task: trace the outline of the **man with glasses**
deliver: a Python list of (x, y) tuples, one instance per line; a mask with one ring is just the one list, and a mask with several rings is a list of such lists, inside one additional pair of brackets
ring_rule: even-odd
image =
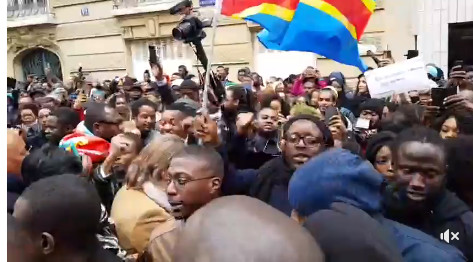
[[(82, 157), (84, 165), (97, 164), (103, 162), (108, 154), (111, 139), (116, 135), (120, 133), (119, 125), (121, 124), (122, 120), (120, 116), (115, 109), (104, 104), (94, 103), (90, 103), (87, 107), (85, 114), (85, 120), (78, 124), (74, 132), (64, 137), (59, 144), (60, 147), (77, 155)], [(90, 159), (85, 158), (82, 156), (88, 156)], [(91, 168), (92, 166), (87, 167)]]
[(193, 213), (203, 206), (215, 199), (221, 196), (221, 185), (224, 175), (224, 163), (221, 157), (214, 149), (195, 145), (189, 145), (180, 153), (172, 158), (166, 175), (167, 181), (167, 188), (166, 190), (171, 208), (170, 212), (177, 220), (171, 228), (158, 227), (152, 232), (149, 244), (143, 256), (144, 261), (171, 261), (171, 255), (178, 236), (181, 231), (186, 219), (190, 217)]
[(320, 153), (333, 146), (334, 142), (329, 129), (324, 123), (313, 116), (309, 115), (298, 115), (288, 120), (283, 128), (283, 135), (280, 141), (279, 146), (282, 152), (281, 156), (275, 158), (267, 162), (259, 169), (235, 170), (230, 169), (226, 176), (222, 189), (225, 195), (236, 194), (245, 194), (259, 199), (286, 214), (290, 216), (292, 208), (290, 206), (288, 199), (288, 185), (294, 171), (311, 159)]

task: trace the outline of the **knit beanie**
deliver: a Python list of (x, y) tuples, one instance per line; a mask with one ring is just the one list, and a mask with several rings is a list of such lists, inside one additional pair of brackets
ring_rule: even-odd
[(362, 103), (361, 104), (359, 108), (359, 113), (360, 113), (364, 110), (369, 110), (377, 113), (380, 118), (382, 117), (383, 110), (386, 102), (380, 99), (370, 98), (372, 99), (368, 99)]

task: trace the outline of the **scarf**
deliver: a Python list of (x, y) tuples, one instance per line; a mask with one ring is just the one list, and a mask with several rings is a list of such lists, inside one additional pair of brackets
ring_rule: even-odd
[(278, 157), (273, 159), (264, 164), (263, 166), (258, 169), (258, 177), (254, 184), (251, 186), (249, 194), (251, 196), (261, 200), (264, 202), (268, 203), (270, 199), (273, 186), (278, 185), (282, 185), (287, 187), (294, 171), (285, 163), (282, 155)]

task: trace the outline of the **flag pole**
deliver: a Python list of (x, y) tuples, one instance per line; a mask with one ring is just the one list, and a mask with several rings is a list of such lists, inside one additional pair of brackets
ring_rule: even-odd
[(208, 101), (208, 92), (210, 85), (210, 79), (211, 65), (213, 61), (214, 48), (215, 42), (216, 31), (218, 22), (218, 16), (220, 15), (222, 6), (222, 1), (224, 0), (216, 0), (214, 11), (214, 14), (212, 20), (212, 31), (211, 29), (212, 34), (210, 48), (210, 52), (208, 58), (207, 69), (206, 67), (205, 81), (203, 97), (203, 104), (202, 108), (205, 113), (208, 113), (207, 107)]

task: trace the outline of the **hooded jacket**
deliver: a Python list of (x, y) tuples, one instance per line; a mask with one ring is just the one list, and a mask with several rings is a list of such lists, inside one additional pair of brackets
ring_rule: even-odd
[(403, 257), (404, 261), (424, 261), (428, 262), (437, 261), (466, 261), (461, 252), (454, 247), (446, 244), (418, 230), (403, 225), (383, 217), (381, 213), (381, 193), (382, 175), (378, 173), (369, 162), (363, 161), (360, 157), (342, 149), (333, 149), (323, 153), (312, 159), (294, 173), (289, 184), (289, 203), (298, 214), (306, 217), (322, 209), (329, 209), (333, 203), (340, 202), (356, 207), (368, 214), (390, 233), (395, 240), (397, 246)]
[[(318, 242), (322, 249), (327, 261), (334, 262), (342, 261), (359, 262), (372, 261), (395, 262), (401, 262), (403, 259), (394, 239), (390, 232), (365, 212), (360, 209), (348, 204), (338, 202), (331, 205), (330, 209), (326, 209), (316, 212), (308, 217), (304, 225)], [(340, 245), (341, 241), (344, 244)]]
[(430, 208), (423, 210), (415, 209), (420, 212), (413, 212), (406, 208), (400, 192), (395, 192), (392, 186), (388, 186), (386, 191), (384, 200), (385, 216), (391, 219), (422, 231), (436, 238), (447, 230), (451, 232), (458, 232), (458, 240), (452, 238), (449, 244), (456, 247), (471, 261), (473, 261), (473, 213), (468, 206), (453, 193), (446, 190), (438, 196), (429, 204)]

